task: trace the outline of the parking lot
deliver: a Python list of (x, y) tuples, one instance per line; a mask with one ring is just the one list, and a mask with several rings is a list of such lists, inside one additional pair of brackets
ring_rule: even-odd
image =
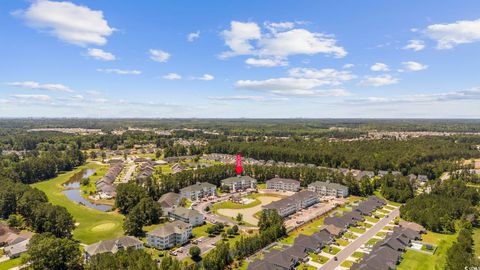
[(333, 209), (338, 205), (345, 203), (343, 199), (332, 199), (325, 202), (318, 203), (306, 209), (303, 209), (285, 219), (285, 225), (287, 229), (291, 229), (295, 228), (316, 218), (324, 214)]
[[(192, 246), (197, 246), (201, 249), (201, 254), (207, 253), (206, 252), (215, 247), (215, 243), (221, 240), (221, 236), (209, 237), (203, 237), (193, 240), (188, 244), (175, 250), (171, 252), (171, 256), (172, 255), (177, 257), (177, 259), (182, 260), (190, 256), (189, 251)], [(196, 244), (193, 243), (196, 242)]]

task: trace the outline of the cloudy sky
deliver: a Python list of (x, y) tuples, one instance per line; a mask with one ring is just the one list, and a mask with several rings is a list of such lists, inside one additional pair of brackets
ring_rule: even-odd
[(332, 1), (273, 0), (211, 1), (110, 1), (88, 0), (60, 1), (38, 0), (3, 0), (0, 6), (0, 117), (273, 117), (277, 118), (310, 117), (480, 118), (480, 4), (478, 0), (456, 1), (411, 0), (397, 1), (368, 0)]

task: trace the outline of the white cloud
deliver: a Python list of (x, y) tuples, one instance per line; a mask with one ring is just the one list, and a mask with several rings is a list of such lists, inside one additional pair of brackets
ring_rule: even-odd
[(181, 75), (180, 75), (176, 73), (169, 73), (165, 75), (164, 74), (163, 78), (169, 80), (180, 80), (182, 78)]
[(189, 33), (187, 36), (187, 40), (190, 42), (192, 42), (200, 37), (200, 31), (196, 31), (196, 32)]
[(251, 22), (247, 23), (232, 21), (230, 29), (222, 32), (225, 43), (230, 49), (230, 51), (224, 52), (220, 55), (223, 58), (240, 55), (254, 55), (263, 58), (269, 58), (286, 59), (288, 56), (301, 54), (312, 55), (321, 53), (338, 57), (345, 57), (347, 53), (344, 48), (337, 46), (335, 38), (331, 35), (320, 33), (311, 32), (305, 29), (298, 28), (294, 28), (295, 24), (290, 22), (276, 23), (266, 23), (265, 26), (269, 32), (262, 34), (259, 26), (255, 23)]
[(407, 71), (419, 71), (424, 70), (428, 68), (428, 66), (417, 62), (411, 61), (405, 61), (407, 62), (402, 62), (402, 64)]
[(354, 66), (354, 64), (348, 63), (346, 65), (345, 63), (342, 67), (342, 68), (347, 69), (353, 68)]
[(288, 98), (280, 97), (267, 97), (269, 98), (262, 96), (252, 96), (239, 95), (235, 96), (211, 96), (207, 98), (211, 100), (224, 101), (281, 101), (288, 100)]
[(315, 88), (330, 84), (330, 82), (316, 79), (298, 78), (273, 78), (275, 79), (259, 80), (240, 80), (235, 83), (236, 88), (246, 89), (264, 92), (268, 92), (274, 94), (288, 96), (346, 96), (350, 94), (343, 89), (323, 90), (318, 90)]
[(389, 71), (389, 69), (388, 65), (387, 65), (383, 63), (376, 63), (374, 64), (369, 68), (373, 71), (379, 72), (382, 71)]
[(350, 100), (350, 102), (355, 103), (414, 103), (427, 103), (431, 104), (433, 102), (444, 102), (458, 100), (480, 100), (480, 88), (474, 88), (470, 89), (464, 90), (438, 93), (420, 94), (408, 95), (389, 97), (370, 97), (354, 99)]
[(227, 57), (239, 55), (251, 54), (253, 51), (253, 47), (250, 43), (251, 40), (257, 40), (261, 38), (261, 34), (260, 27), (255, 23), (252, 22), (248, 23), (233, 21), (231, 23), (230, 30), (224, 30), (222, 33), (225, 43), (232, 51), (222, 53), (220, 57)]
[(151, 59), (157, 62), (167, 62), (171, 55), (169, 53), (162, 50), (156, 49), (150, 49), (149, 51), (150, 55), (150, 59)]
[(480, 19), (471, 21), (463, 20), (448, 24), (437, 24), (429, 25), (424, 31), (427, 36), (437, 42), (437, 49), (450, 49), (458, 45), (480, 41)]
[(386, 74), (387, 75), (373, 76), (366, 76), (360, 83), (360, 85), (367, 86), (379, 87), (382, 86), (395, 84), (399, 82), (399, 79), (396, 78), (390, 75)]
[(111, 53), (105, 51), (101, 49), (95, 48), (89, 48), (87, 52), (88, 55), (98, 60), (108, 61), (112, 61), (116, 59), (116, 57)]
[(107, 37), (113, 33), (115, 29), (109, 26), (107, 21), (104, 19), (102, 11), (92, 10), (85, 6), (76, 5), (70, 2), (59, 2), (43, 0), (39, 0), (32, 3), (28, 9), (13, 12), (13, 15), (23, 18), (30, 27), (37, 29), (41, 31), (45, 31), (63, 41), (80, 46), (86, 46), (90, 44), (99, 45), (103, 45), (107, 43)]
[(67, 86), (60, 84), (55, 84), (49, 83), (43, 84), (33, 81), (24, 81), (22, 82), (13, 82), (5, 83), (8, 85), (17, 87), (21, 88), (30, 89), (42, 90), (58, 92), (74, 92), (72, 89)]
[(92, 96), (98, 96), (102, 94), (101, 92), (93, 90), (88, 90), (90, 91), (86, 91), (86, 93)]
[(424, 49), (425, 47), (425, 42), (422, 40), (409, 40), (407, 45), (403, 47), (403, 49), (408, 50), (419, 51)]
[(340, 58), (346, 56), (347, 52), (343, 48), (336, 45), (336, 41), (332, 36), (320, 33), (316, 33), (303, 29), (293, 29), (288, 31), (276, 33), (272, 36), (267, 36), (259, 41), (260, 46), (259, 50), (259, 54), (263, 56), (271, 56), (283, 58), (292, 55), (301, 54), (312, 55), (320, 53), (331, 55)]
[(304, 68), (293, 68), (288, 71), (289, 76), (299, 78), (319, 79), (324, 81), (327, 85), (338, 85), (345, 81), (351, 80), (357, 77), (349, 71), (338, 71), (334, 69), (326, 68), (327, 69)]
[(287, 66), (288, 64), (289, 63), (285, 61), (280, 59), (264, 59), (248, 58), (245, 62), (246, 64), (257, 67), (268, 67), (283, 66)]
[(191, 77), (191, 79), (195, 80), (199, 80), (208, 81), (213, 80), (215, 77), (212, 75), (208, 74), (204, 74), (200, 77)]
[(140, 75), (142, 72), (138, 70), (125, 70), (112, 68), (110, 69), (97, 69), (98, 72), (101, 72), (110, 74), (127, 75)]
[(25, 94), (18, 94), (14, 95), (11, 95), (11, 97), (13, 97), (17, 99), (26, 100), (40, 101), (43, 102), (51, 101), (53, 99), (49, 96), (47, 95), (43, 95)]

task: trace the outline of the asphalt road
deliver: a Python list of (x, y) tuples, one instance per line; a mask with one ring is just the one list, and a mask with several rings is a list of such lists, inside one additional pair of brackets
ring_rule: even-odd
[(388, 215), (388, 217), (385, 217), (378, 222), (362, 235), (360, 236), (347, 246), (339, 252), (336, 256), (338, 260), (336, 261), (332, 258), (319, 269), (324, 270), (333, 270), (341, 264), (345, 260), (355, 252), (360, 247), (374, 236), (383, 228), (396, 217), (399, 215), (399, 209), (397, 208)]
[[(179, 260), (182, 260), (190, 256), (189, 251), (192, 246), (197, 246), (200, 248), (201, 252), (202, 255), (215, 247), (214, 243), (216, 243), (222, 239), (221, 236), (216, 236), (211, 238), (209, 237), (200, 237), (201, 241), (196, 244), (190, 243), (176, 250), (177, 252), (177, 257), (175, 257)], [(178, 252), (178, 250), (182, 250), (182, 252)]]

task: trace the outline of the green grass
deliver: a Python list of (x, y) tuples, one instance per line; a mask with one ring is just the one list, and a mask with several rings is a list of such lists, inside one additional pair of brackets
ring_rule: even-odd
[(219, 203), (213, 205), (212, 210), (215, 211), (219, 209), (244, 209), (254, 207), (262, 203), (261, 202), (260, 200), (256, 200), (248, 204), (243, 204), (237, 203), (230, 201), (226, 201)]
[(372, 238), (371, 239), (367, 241), (365, 245), (370, 246), (374, 246), (377, 242), (381, 241), (380, 239)]
[(323, 224), (325, 215), (322, 215), (322, 216), (312, 221), (307, 223), (300, 227), (294, 230), (289, 233), (288, 237), (281, 239), (280, 242), (286, 244), (293, 244), (294, 241), (296, 237), (300, 234), (311, 235), (319, 231), (319, 227)]
[(338, 245), (341, 246), (346, 246), (350, 243), (346, 240), (342, 239), (338, 239), (334, 242)]
[(427, 270), (440, 270), (445, 268), (446, 252), (451, 246), (456, 239), (457, 235), (455, 234), (449, 235), (430, 232), (422, 236), (422, 242), (428, 243), (432, 244), (437, 245), (437, 249), (433, 255), (417, 251), (412, 250), (408, 250), (404, 253), (402, 261), (397, 269), (400, 270), (418, 269)]
[(480, 228), (476, 228), (473, 231), (473, 235), (472, 235), (474, 242), (474, 246), (475, 254), (478, 258), (480, 255)]
[(377, 236), (380, 237), (384, 237), (388, 234), (385, 232), (379, 232), (375, 235)]
[(296, 268), (298, 270), (316, 270), (317, 268), (312, 266), (305, 263), (303, 263), (299, 264)]
[[(390, 205), (398, 207), (402, 205), (403, 204), (399, 203), (387, 200), (388, 205)], [(381, 191), (377, 190), (374, 193), (374, 195), (378, 197), (386, 200), (380, 192)]]
[(7, 261), (3, 262), (0, 263), (0, 270), (7, 270), (21, 265), (21, 258), (14, 258), (16, 259), (11, 259)]
[(329, 258), (313, 253), (309, 253), (309, 255), (312, 259), (312, 261), (322, 264), (325, 264), (329, 259)]
[(346, 231), (343, 235), (343, 237), (347, 237), (346, 238), (354, 240), (354, 239), (358, 238), (357, 236), (352, 233), (347, 231), (347, 233)]
[(383, 209), (377, 209), (378, 212), (385, 214), (388, 214), (392, 211), (390, 211)]
[(207, 223), (201, 226), (195, 227), (192, 229), (192, 233), (195, 238), (202, 237), (200, 236), (208, 237), (207, 229), (210, 227), (214, 226), (213, 225), (209, 223)]
[(352, 227), (348, 229), (350, 230), (350, 231), (361, 234), (365, 233), (365, 229), (354, 227)]
[(63, 188), (62, 184), (68, 181), (74, 174), (79, 172), (84, 169), (97, 169), (103, 166), (93, 163), (89, 163), (70, 172), (64, 173), (53, 179), (33, 184), (32, 186), (45, 192), (50, 202), (56, 205), (64, 206), (74, 218), (76, 223), (79, 223), (78, 227), (74, 230), (73, 235), (74, 239), (86, 244), (90, 244), (102, 240), (114, 238), (123, 235), (123, 231), (122, 227), (123, 221), (123, 216), (114, 212), (104, 212), (81, 205), (75, 203), (69, 200), (63, 193), (64, 188)]
[(266, 189), (266, 183), (259, 183), (256, 185), (257, 189)]
[(365, 222), (357, 222), (358, 225), (368, 228), (372, 228), (370, 227), (374, 226), (370, 224)]
[(353, 261), (346, 260), (340, 264), (340, 266), (348, 268), (351, 268), (354, 263)]
[(379, 221), (379, 219), (369, 216), (365, 216), (365, 220), (370, 222), (375, 223)]
[(355, 258), (361, 258), (365, 256), (366, 254), (367, 253), (360, 252), (356, 251), (358, 252), (354, 252), (351, 256)]
[(388, 205), (385, 205), (384, 208), (392, 211), (396, 208), (393, 207)]
[(340, 250), (339, 248), (331, 246), (326, 246), (321, 250), (332, 255), (336, 255)]

